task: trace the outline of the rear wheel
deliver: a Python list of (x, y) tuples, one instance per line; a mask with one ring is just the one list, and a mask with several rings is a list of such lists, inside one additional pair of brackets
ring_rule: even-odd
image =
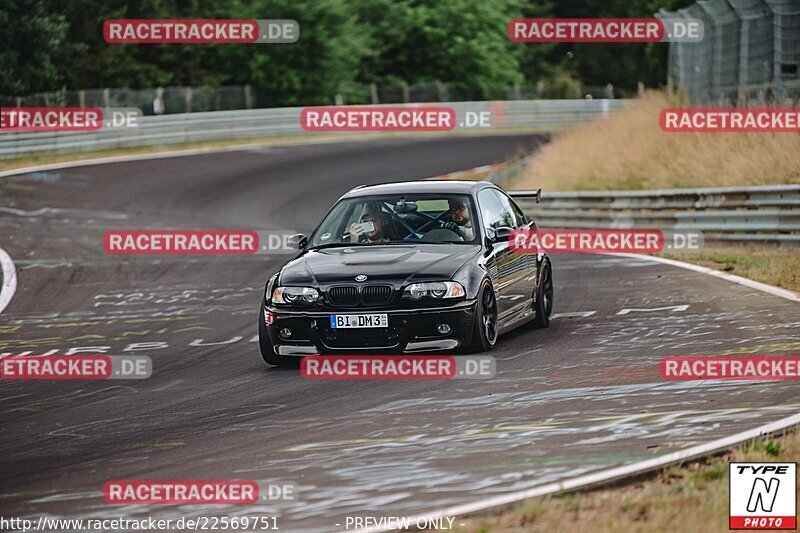
[(554, 292), (552, 274), (552, 269), (549, 260), (545, 259), (540, 276), (534, 308), (536, 312), (536, 317), (533, 322), (533, 326), (539, 328), (545, 328), (549, 326), (553, 307), (553, 300)]
[(479, 292), (476, 306), (472, 340), (468, 350), (477, 353), (487, 351), (496, 343), (498, 331), (497, 303), (494, 291), (490, 283), (484, 282)]
[(293, 357), (277, 355), (274, 350), (274, 347), (269, 337), (266, 326), (264, 316), (263, 303), (259, 315), (259, 345), (262, 357), (267, 364), (275, 366), (296, 367), (300, 364), (300, 357)]

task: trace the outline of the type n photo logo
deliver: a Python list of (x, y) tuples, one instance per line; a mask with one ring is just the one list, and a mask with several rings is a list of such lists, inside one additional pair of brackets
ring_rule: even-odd
[(730, 490), (729, 529), (756, 529), (793, 530), (797, 529), (796, 510), (796, 463), (729, 463)]

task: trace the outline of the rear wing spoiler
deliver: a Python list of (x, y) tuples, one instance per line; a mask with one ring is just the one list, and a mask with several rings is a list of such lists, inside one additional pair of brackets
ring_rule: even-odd
[(512, 198), (533, 198), (537, 204), (541, 202), (541, 193), (542, 189), (540, 188), (533, 190), (526, 190), (506, 191)]

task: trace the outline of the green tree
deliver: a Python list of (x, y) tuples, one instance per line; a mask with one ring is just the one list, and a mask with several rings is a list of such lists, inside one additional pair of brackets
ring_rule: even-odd
[(223, 61), (227, 66), (226, 82), (236, 84), (250, 83), (254, 88), (260, 105), (277, 106), (293, 106), (332, 103), (334, 95), (343, 87), (355, 81), (361, 59), (368, 54), (366, 35), (357, 23), (355, 16), (346, 4), (338, 0), (295, 0), (291, 2), (280, 0), (254, 0), (246, 10), (244, 17), (256, 19), (294, 19), (299, 23), (300, 39), (292, 44), (268, 44), (225, 47), (221, 50)]
[[(405, 81), (411, 84), (439, 81), (449, 84), (451, 98), (502, 98), (512, 84), (550, 80), (549, 87), (577, 84), (602, 85), (609, 83), (632, 92), (639, 80), (652, 87), (665, 81), (667, 44), (525, 44), (512, 42), (506, 34), (509, 20), (519, 17), (650, 17), (662, 7), (671, 10), (690, 4), (692, 0), (543, 0), (51, 0), (0, 0), (0, 94), (22, 95), (45, 90), (114, 87), (140, 88), (176, 85), (253, 85), (258, 105), (302, 105), (331, 103), (336, 93), (359, 94), (354, 100), (369, 100), (365, 87), (370, 83), (389, 84)], [(250, 45), (231, 44), (159, 45), (107, 44), (102, 37), (103, 21), (116, 18), (168, 19), (183, 18), (209, 18), (296, 19), (300, 25), (300, 40), (294, 44)]]
[(67, 41), (67, 31), (68, 25), (64, 17), (48, 11), (44, 3), (38, 0), (0, 0), (0, 94), (10, 96), (23, 95), (57, 88), (62, 83), (64, 76), (60, 66), (68, 51), (71, 47)]
[[(599, 86), (611, 83), (624, 93), (632, 94), (640, 81), (649, 86), (658, 86), (666, 83), (667, 54), (669, 43), (615, 43), (611, 44), (583, 43), (564, 43), (554, 48), (550, 58), (559, 61), (570, 71), (574, 73), (587, 85)], [(661, 7), (672, 9), (691, 4), (695, 0), (560, 0), (554, 7), (553, 17), (571, 17), (651, 18)]]
[(237, 0), (51, 0), (52, 9), (70, 21), (69, 42), (80, 43), (81, 51), (62, 66), (71, 88), (118, 87), (142, 88), (175, 85), (220, 85), (228, 76), (232, 66), (224, 64), (220, 56), (220, 47), (238, 45), (112, 44), (105, 42), (102, 31), (104, 22), (111, 19), (233, 18), (244, 9)]
[(363, 28), (369, 37), (369, 51), (360, 71), (359, 79), (364, 82), (398, 82), (418, 83), (438, 80), (448, 83), (456, 97), (460, 95), (477, 98), (502, 97), (508, 87), (523, 80), (519, 64), (523, 55), (517, 44), (510, 41), (507, 35), (507, 24), (511, 19), (523, 15), (523, 4), (522, 0), (452, 0), (448, 2), (403, 0), (350, 0)]

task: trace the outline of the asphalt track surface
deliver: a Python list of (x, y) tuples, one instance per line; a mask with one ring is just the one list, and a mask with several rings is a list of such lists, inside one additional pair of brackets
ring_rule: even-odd
[[(508, 154), (541, 141), (532, 135), (302, 145), (85, 167), (6, 178), (0, 181), (0, 245), (16, 261), (19, 289), (0, 319), (0, 353), (66, 353), (75, 347), (91, 353), (150, 355), (154, 363), (153, 377), (138, 381), (66, 382), (0, 381), (0, 516), (110, 517), (277, 516), (282, 531), (330, 531), (343, 529), (345, 517), (411, 515), (651, 458), (789, 416), (800, 409), (800, 388), (792, 382), (665, 382), (658, 375), (659, 358), (672, 355), (779, 354), (800, 352), (800, 305), (702, 274), (634, 258), (579, 256), (555, 256), (556, 316), (548, 330), (521, 329), (501, 338), (491, 354), (497, 359), (497, 377), (491, 380), (318, 382), (302, 379), (297, 370), (267, 369), (257, 351), (256, 320), (264, 282), (287, 258), (283, 256), (209, 257), (105, 256), (101, 236), (109, 229), (182, 228), (312, 229), (338, 196), (356, 184), (420, 178), (505, 160)], [(110, 479), (251, 479), (263, 484), (285, 481), (298, 483), (299, 500), (235, 507), (108, 506), (102, 499), (102, 485)]]

